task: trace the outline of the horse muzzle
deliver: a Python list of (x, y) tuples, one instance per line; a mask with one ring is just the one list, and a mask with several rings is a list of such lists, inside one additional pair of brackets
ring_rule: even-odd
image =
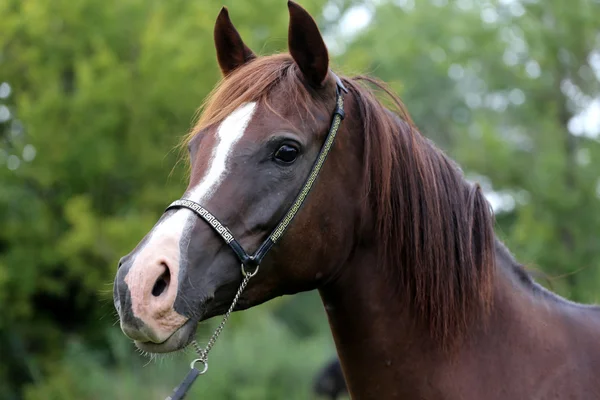
[(134, 264), (126, 257), (121, 260), (114, 285), (114, 304), (119, 315), (121, 329), (126, 336), (135, 341), (136, 345), (146, 351), (159, 352), (173, 351), (186, 345), (193, 334), (196, 324), (191, 322), (189, 318), (175, 311), (174, 305), (177, 294), (177, 269), (174, 262), (167, 257), (163, 257), (152, 260), (143, 260), (137, 259)]

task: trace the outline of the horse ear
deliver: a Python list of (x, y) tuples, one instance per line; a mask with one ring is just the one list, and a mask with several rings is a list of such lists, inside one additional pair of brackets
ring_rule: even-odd
[(316, 23), (307, 11), (293, 1), (288, 1), (288, 5), (290, 16), (288, 40), (289, 51), (298, 66), (309, 83), (316, 87), (321, 87), (328, 73), (329, 63), (328, 51)]
[(256, 57), (252, 51), (245, 45), (236, 29), (230, 19), (227, 8), (223, 6), (217, 18), (214, 30), (214, 38), (218, 62), (224, 77), (240, 66)]

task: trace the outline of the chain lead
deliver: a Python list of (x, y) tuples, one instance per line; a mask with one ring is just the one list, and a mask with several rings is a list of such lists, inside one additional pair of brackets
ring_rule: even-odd
[[(199, 358), (193, 360), (190, 365), (191, 369), (185, 379), (179, 386), (175, 388), (173, 395), (169, 396), (166, 400), (179, 400), (183, 399), (197, 377), (207, 372), (208, 368), (208, 355), (225, 326), (239, 299), (242, 293), (246, 287), (249, 281), (258, 271), (258, 265), (253, 272), (246, 272), (242, 263), (242, 272), (244, 277), (233, 300), (231, 305), (220, 323), (207, 343), (203, 350), (195, 339), (191, 343)], [(202, 368), (195, 367), (198, 363), (202, 364)]]
[(191, 343), (199, 358), (197, 359), (205, 365), (204, 373), (208, 367), (208, 355), (225, 326), (239, 299), (242, 293), (246, 287), (249, 281), (258, 271), (258, 265), (252, 273), (245, 271), (243, 263), (241, 267), (244, 277), (228, 311), (225, 314), (222, 320), (207, 343), (203, 350), (195, 339)]

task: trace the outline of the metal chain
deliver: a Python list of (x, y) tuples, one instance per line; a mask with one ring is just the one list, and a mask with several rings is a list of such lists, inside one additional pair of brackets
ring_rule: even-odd
[(259, 267), (257, 266), (253, 272), (246, 272), (242, 264), (242, 272), (244, 277), (233, 300), (231, 305), (218, 326), (207, 343), (205, 348), (203, 350), (195, 339), (191, 343), (199, 357), (199, 358), (191, 362), (191, 368), (193, 368), (197, 362), (201, 362), (204, 366), (202, 373), (205, 373), (208, 367), (208, 355), (225, 326), (239, 299), (242, 293), (246, 287), (249, 281), (258, 271)]

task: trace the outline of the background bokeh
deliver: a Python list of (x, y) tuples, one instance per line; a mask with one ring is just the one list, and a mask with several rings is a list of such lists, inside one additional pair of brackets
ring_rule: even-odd
[[(262, 55), (286, 49), (288, 11), (284, 0), (118, 0), (0, 0), (0, 399), (106, 399), (163, 398), (186, 372), (191, 355), (176, 355), (150, 361), (138, 354), (117, 328), (110, 289), (118, 258), (129, 251), (155, 222), (165, 206), (184, 191), (187, 176), (176, 145), (191, 125), (198, 106), (219, 78), (211, 32), (221, 4), (229, 5), (231, 17), (249, 46)], [(418, 127), (461, 164), (469, 179), (480, 181), (496, 212), (498, 234), (540, 282), (572, 300), (598, 302), (600, 291), (600, 6), (599, 0), (371, 0), (300, 0), (316, 18), (329, 44), (335, 70), (348, 74), (366, 73), (388, 81), (404, 100)], [(196, 384), (194, 393), (213, 399), (308, 399), (313, 374), (335, 353), (324, 314), (315, 292), (280, 299), (234, 316), (211, 356), (211, 371)], [(202, 326), (198, 338), (206, 339), (217, 320)]]

